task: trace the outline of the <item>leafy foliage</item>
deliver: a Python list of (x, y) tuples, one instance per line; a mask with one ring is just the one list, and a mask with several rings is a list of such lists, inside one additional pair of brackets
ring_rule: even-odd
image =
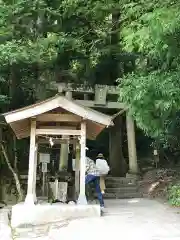
[[(33, 95), (36, 98), (39, 93), (45, 91), (35, 91), (40, 87), (58, 80), (80, 82), (87, 81), (92, 82), (96, 80), (92, 73), (102, 57), (102, 56), (110, 54), (109, 48), (112, 27), (111, 14), (115, 3), (111, 0), (106, 1), (102, 0), (95, 1), (91, 0), (86, 3), (81, 0), (75, 0), (71, 1), (67, 0), (60, 1), (56, 0), (51, 1), (45, 0), (33, 0), (27, 3), (25, 0), (9, 1), (5, 0), (0, 2), (0, 59), (1, 69), (7, 73), (4, 76), (6, 87), (5, 97), (10, 98), (12, 103), (11, 90), (16, 91), (12, 83), (17, 81), (16, 77), (18, 74), (18, 86), (29, 95)], [(14, 74), (13, 68), (16, 68), (16, 73)]]
[(179, 43), (180, 31), (179, 2), (173, 2), (168, 0), (164, 1), (147, 1), (144, 3), (141, 1), (132, 1), (126, 2), (123, 7), (123, 15), (124, 21), (122, 31), (122, 46), (124, 50), (138, 53), (139, 57), (136, 61), (136, 67), (132, 74), (128, 74), (121, 79), (119, 79), (120, 93), (120, 100), (126, 103), (129, 107), (129, 111), (134, 117), (139, 127), (144, 130), (146, 134), (161, 141), (167, 145), (172, 141), (174, 144), (174, 140), (180, 138), (177, 135), (177, 123), (179, 107), (180, 84), (179, 79), (180, 74), (179, 70), (180, 60), (180, 47)]
[(135, 1), (124, 5), (124, 16), (126, 19), (122, 32), (123, 38), (123, 47), (128, 51), (135, 51), (151, 58), (156, 59), (163, 65), (165, 60), (169, 61), (170, 58), (174, 58), (178, 56), (180, 51), (176, 52), (179, 48), (179, 44), (178, 40), (180, 20), (179, 13), (178, 15), (179, 4), (171, 1), (158, 1), (155, 0), (151, 1), (147, 1), (144, 4), (143, 1)]
[(180, 3), (176, 1), (149, 0), (145, 2), (141, 0), (126, 0), (122, 1), (116, 0), (91, 0), (87, 2), (80, 0), (38, 0), (27, 1), (23, 0), (10, 1), (6, 0), (0, 2), (0, 63), (1, 67), (0, 76), (0, 102), (1, 112), (20, 107), (51, 95), (51, 84), (56, 81), (69, 81), (77, 83), (87, 82), (91, 84), (99, 83), (106, 84), (114, 84), (114, 80), (119, 76), (120, 100), (127, 104), (139, 127), (148, 135), (168, 145), (171, 141), (173, 147), (179, 147), (177, 143), (180, 138), (178, 134), (179, 106), (179, 83), (180, 47), (179, 41), (180, 35), (180, 20), (179, 11)]
[[(111, 38), (112, 30), (112, 22), (111, 15), (115, 5), (113, 0), (103, 1), (105, 0), (91, 0), (87, 2), (80, 0), (65, 0), (61, 1), (57, 0), (31, 0), (33, 1), (17, 0), (13, 1), (7, 0), (0, 1), (0, 67), (0, 113), (4, 112), (31, 104), (40, 99), (46, 98), (52, 95), (51, 87), (55, 81), (69, 81), (77, 83), (81, 83), (85, 81), (91, 84), (97, 82), (97, 76), (101, 77), (103, 71), (98, 69), (106, 68), (106, 73), (111, 69), (106, 67), (113, 63), (112, 54)], [(7, 153), (11, 162), (13, 162), (14, 152), (12, 137), (13, 133), (8, 129), (3, 129), (3, 139), (7, 146)], [(18, 141), (17, 146), (18, 156), (26, 156), (27, 142)], [(110, 73), (108, 81), (112, 80)], [(119, 45), (118, 41), (115, 45)], [(102, 62), (107, 64), (101, 64)]]
[(180, 185), (178, 184), (173, 185), (169, 186), (167, 194), (168, 194), (168, 198), (169, 202), (171, 205), (179, 207), (180, 205)]
[(171, 122), (171, 118), (175, 116), (176, 112), (180, 107), (179, 91), (180, 85), (179, 76), (179, 72), (176, 71), (172, 72), (167, 72), (161, 73), (157, 71), (147, 75), (143, 74), (130, 74), (125, 77), (120, 85), (120, 98), (130, 106), (130, 112), (135, 118), (139, 127), (145, 131), (150, 136), (157, 137), (165, 132)]

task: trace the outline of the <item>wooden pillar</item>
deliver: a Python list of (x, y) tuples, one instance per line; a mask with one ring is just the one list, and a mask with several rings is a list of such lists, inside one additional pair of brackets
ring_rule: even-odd
[(34, 202), (37, 203), (36, 188), (36, 184), (37, 170), (37, 162), (38, 148), (38, 144), (36, 144), (35, 147), (35, 156), (34, 171), (34, 183), (33, 190), (34, 198)]
[(75, 160), (75, 198), (77, 199), (79, 195), (79, 186), (80, 182), (79, 180), (80, 166), (80, 147), (79, 143), (77, 144), (76, 145), (76, 150), (75, 148), (76, 153)]
[(31, 122), (30, 138), (30, 142), (29, 159), (29, 164), (28, 181), (27, 194), (25, 199), (25, 203), (33, 205), (36, 201), (35, 192), (34, 194), (35, 188), (35, 180), (36, 182), (35, 176), (36, 160), (37, 162), (36, 151), (36, 119), (32, 119)]
[(136, 147), (135, 132), (134, 121), (132, 117), (127, 113), (126, 116), (126, 120), (127, 134), (128, 146), (129, 162), (129, 173), (132, 174), (137, 174), (138, 172), (137, 156)]
[(81, 138), (80, 142), (81, 146), (81, 150), (80, 167), (80, 191), (78, 200), (78, 204), (86, 205), (87, 203), (87, 201), (85, 193), (85, 180), (86, 164), (86, 123), (84, 120), (81, 124)]
[[(68, 167), (68, 152), (69, 148), (68, 143), (63, 143), (61, 144), (60, 155), (60, 161), (59, 170), (62, 170), (63, 168), (67, 169)], [(72, 99), (72, 92), (66, 92), (65, 96), (70, 100)], [(61, 136), (64, 138), (68, 138), (68, 136)]]

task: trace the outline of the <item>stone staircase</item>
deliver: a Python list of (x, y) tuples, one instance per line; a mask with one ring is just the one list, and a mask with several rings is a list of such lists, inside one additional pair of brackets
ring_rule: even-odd
[(105, 199), (116, 199), (135, 198), (140, 198), (142, 197), (142, 193), (140, 192), (139, 185), (138, 181), (134, 178), (126, 177), (128, 178), (118, 177), (113, 177), (110, 176), (106, 177), (106, 190), (104, 196)]

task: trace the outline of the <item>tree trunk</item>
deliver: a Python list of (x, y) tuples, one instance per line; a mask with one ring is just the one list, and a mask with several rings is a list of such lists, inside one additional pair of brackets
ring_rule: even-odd
[[(125, 175), (127, 171), (127, 165), (125, 160), (123, 156), (122, 146), (123, 142), (122, 140), (123, 138), (123, 131), (122, 118), (119, 114), (114, 120), (115, 125), (110, 129), (110, 146), (109, 153), (111, 172), (112, 176), (118, 176), (116, 177), (124, 176), (126, 176)], [(120, 9), (113, 9), (112, 14), (112, 24), (111, 43), (113, 51), (112, 53), (113, 63), (113, 72), (112, 76), (114, 81), (118, 78), (122, 76), (124, 71), (123, 59), (118, 59), (114, 56), (114, 52), (118, 53), (117, 54), (121, 53), (121, 49), (119, 45), (121, 40), (120, 37), (120, 31), (121, 21), (120, 23), (121, 14)], [(118, 44), (118, 48), (117, 50), (117, 46)]]
[(20, 181), (18, 177), (18, 175), (16, 171), (17, 170), (12, 169), (14, 168), (12, 167), (9, 159), (3, 144), (1, 143), (0, 142), (1, 150), (2, 152), (5, 160), (9, 168), (13, 175), (15, 181), (16, 187), (18, 194), (19, 197), (18, 200), (21, 201), (23, 200), (23, 192), (21, 186)]
[(122, 149), (122, 145), (123, 141), (122, 140), (123, 136), (122, 131), (122, 116), (118, 115), (114, 120), (114, 125), (110, 130), (110, 154), (109, 152), (110, 157), (109, 164), (110, 162), (111, 175), (115, 177), (122, 177), (126, 175), (127, 169), (127, 164), (124, 158)]

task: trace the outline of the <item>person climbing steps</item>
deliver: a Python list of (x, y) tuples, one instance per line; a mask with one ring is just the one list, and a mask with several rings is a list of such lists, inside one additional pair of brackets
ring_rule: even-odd
[(99, 153), (96, 158), (96, 167), (99, 172), (100, 176), (100, 183), (101, 193), (104, 194), (105, 192), (106, 187), (105, 184), (105, 177), (108, 173), (110, 169), (108, 165), (106, 160), (105, 159), (103, 154), (101, 153)]
[(88, 184), (92, 182), (95, 184), (95, 188), (100, 205), (101, 209), (105, 208), (104, 207), (104, 202), (103, 197), (100, 186), (100, 174), (97, 168), (96, 169), (96, 165), (93, 160), (87, 157), (86, 158), (86, 171), (85, 184)]

